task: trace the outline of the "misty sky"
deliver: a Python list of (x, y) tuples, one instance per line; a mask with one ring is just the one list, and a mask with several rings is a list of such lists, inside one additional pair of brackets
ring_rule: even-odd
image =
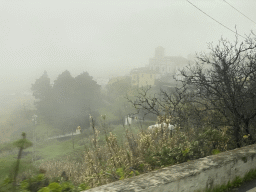
[[(84, 71), (95, 77), (109, 77), (118, 73), (122, 75), (128, 74), (131, 68), (146, 66), (149, 58), (154, 56), (154, 51), (157, 46), (163, 46), (167, 56), (181, 56), (185, 57), (196, 52), (207, 51), (207, 42), (217, 42), (222, 36), (234, 40), (234, 34), (205, 15), (190, 4), (185, 0), (39, 0), (0, 0), (0, 70), (0, 92), (30, 87), (34, 80), (42, 75), (44, 70), (47, 71), (52, 81), (62, 72), (67, 69), (74, 77)], [(237, 12), (222, 0), (189, 0), (212, 17), (233, 30), (237, 29), (240, 35), (249, 34), (251, 30), (255, 31), (256, 24), (246, 18)], [(225, 0), (256, 22), (256, 0)]]

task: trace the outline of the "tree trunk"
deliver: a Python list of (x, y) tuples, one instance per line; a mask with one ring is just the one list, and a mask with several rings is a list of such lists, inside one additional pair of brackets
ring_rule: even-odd
[(14, 172), (14, 176), (13, 187), (15, 188), (13, 188), (15, 192), (16, 190), (16, 179), (18, 174), (20, 162), (21, 157), (23, 149), (23, 148), (22, 146), (19, 150), (18, 157), (17, 156), (17, 161)]
[(245, 131), (248, 136), (248, 144), (250, 145), (255, 143), (254, 139), (253, 139), (249, 129), (249, 120), (245, 120), (244, 122), (245, 126)]
[(239, 121), (235, 120), (234, 125), (234, 135), (235, 139), (236, 147), (239, 148), (241, 147), (241, 143), (240, 134), (239, 136), (240, 130)]

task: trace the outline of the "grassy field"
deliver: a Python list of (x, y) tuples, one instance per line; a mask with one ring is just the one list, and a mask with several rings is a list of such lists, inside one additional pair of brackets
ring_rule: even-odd
[[(90, 141), (87, 134), (82, 134), (74, 137), (74, 150), (73, 147), (73, 142), (71, 136), (66, 140), (60, 141), (56, 139), (49, 140), (45, 141), (41, 141), (34, 146), (24, 150), (24, 155), (21, 160), (21, 168), (19, 172), (20, 176), (28, 168), (36, 172), (36, 166), (40, 165), (41, 161), (56, 160), (62, 160), (69, 156), (75, 160), (78, 158), (82, 158), (83, 152), (85, 150), (85, 146), (89, 147)], [(5, 143), (0, 145), (0, 180), (0, 184), (5, 177), (9, 175), (12, 171), (18, 155), (18, 150), (13, 147), (12, 143)], [(123, 143), (125, 138), (125, 130), (123, 125), (117, 125), (111, 127), (112, 133), (117, 136), (119, 144)], [(38, 136), (46, 137), (46, 133), (53, 134), (52, 127), (48, 126), (45, 124), (41, 124), (36, 127), (36, 132)], [(129, 129), (136, 135), (141, 129), (141, 125), (137, 125), (133, 126), (124, 126)], [(99, 143), (104, 144), (105, 142), (105, 135), (102, 130), (99, 135)], [(33, 164), (32, 162), (33, 154), (38, 158)], [(142, 125), (142, 129), (146, 129), (147, 125)]]

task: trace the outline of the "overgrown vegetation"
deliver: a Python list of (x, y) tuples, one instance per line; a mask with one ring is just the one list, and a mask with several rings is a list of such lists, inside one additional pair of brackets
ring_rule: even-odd
[[(202, 130), (202, 134), (198, 135), (192, 128), (185, 132), (179, 129), (171, 136), (169, 131), (165, 129), (159, 129), (151, 132), (143, 128), (136, 135), (131, 131), (130, 127), (123, 127), (125, 134), (125, 141), (120, 144), (117, 141), (117, 136), (111, 133), (108, 133), (103, 125), (105, 120), (103, 119), (102, 127), (95, 128), (95, 135), (90, 138), (91, 147), (85, 146), (82, 152), (75, 154), (76, 158), (73, 155), (61, 160), (46, 160), (37, 165), (37, 174), (30, 170), (23, 172), (18, 178), (19, 188), (24, 191), (69, 191), (80, 191), (115, 181), (120, 180), (141, 174), (164, 167), (214, 154), (227, 150), (226, 143), (229, 138), (226, 132), (222, 132), (212, 129), (207, 128)], [(4, 190), (14, 181), (9, 177), (6, 178), (2, 184)], [(105, 135), (105, 142), (101, 144), (99, 143), (101, 135)], [(218, 143), (218, 148), (213, 150), (216, 140)]]
[[(38, 113), (41, 117), (39, 121), (49, 125), (51, 133), (57, 132), (54, 125), (58, 127), (59, 134), (64, 133), (64, 127), (71, 131), (78, 125), (86, 128), (78, 141), (72, 138), (72, 142), (60, 142), (55, 148), (59, 153), (54, 157), (60, 157), (62, 149), (73, 153), (65, 158), (57, 159), (46, 159), (33, 163), (32, 168), (17, 175), (20, 166), (16, 166), (14, 175), (6, 177), (1, 185), (0, 192), (9, 189), (13, 182), (20, 184), (16, 187), (23, 191), (80, 191), (141, 174), (164, 167), (196, 159), (210, 155), (214, 155), (224, 151), (255, 143), (255, 105), (256, 97), (255, 93), (256, 67), (255, 40), (249, 37), (246, 41), (239, 45), (237, 40), (234, 44), (222, 39), (217, 47), (210, 46), (211, 54), (198, 56), (197, 64), (189, 66), (180, 72), (184, 78), (179, 87), (162, 89), (159, 93), (149, 87), (145, 87), (136, 91), (129, 86), (129, 79), (125, 79), (115, 82), (107, 87), (107, 96), (100, 95), (100, 88), (87, 72), (73, 78), (67, 70), (59, 76), (52, 86), (46, 72), (31, 86), (37, 100), (36, 105)], [(124, 116), (133, 113), (143, 120), (147, 115), (151, 115), (151, 122), (138, 121), (136, 126), (123, 123)], [(159, 124), (174, 124), (178, 127), (172, 132), (163, 126), (152, 131), (146, 129), (153, 121)], [(245, 179), (237, 178), (233, 183), (226, 186), (221, 186), (219, 190), (225, 190), (237, 186), (242, 182), (254, 177), (254, 173), (248, 173)], [(45, 149), (54, 149), (51, 144), (37, 143), (37, 145)], [(116, 126), (110, 126), (108, 116), (111, 120)], [(108, 114), (99, 115), (98, 109)], [(22, 149), (16, 163), (19, 165)], [(1, 148), (5, 150), (10, 147), (6, 145)], [(128, 100), (124, 100), (125, 94)], [(45, 134), (42, 130), (39, 134)], [(103, 107), (99, 108), (100, 103)]]

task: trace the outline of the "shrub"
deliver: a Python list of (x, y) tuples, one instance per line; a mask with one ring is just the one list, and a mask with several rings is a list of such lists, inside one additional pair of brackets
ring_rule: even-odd
[(48, 187), (49, 188), (51, 192), (61, 192), (62, 190), (62, 188), (59, 183), (53, 182), (54, 183), (50, 183)]
[(31, 177), (25, 180), (20, 183), (20, 188), (24, 190), (28, 190), (34, 192), (36, 192), (43, 187), (45, 187), (49, 185), (49, 179), (44, 176), (44, 174), (39, 174), (33, 177)]

